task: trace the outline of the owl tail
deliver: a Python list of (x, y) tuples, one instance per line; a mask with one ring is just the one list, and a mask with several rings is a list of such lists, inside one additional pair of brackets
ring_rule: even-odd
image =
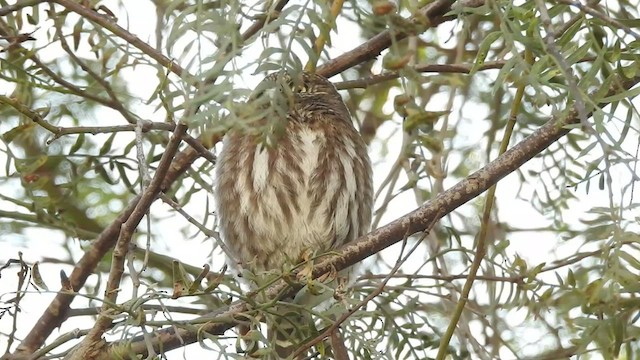
[(301, 311), (297, 308), (283, 304), (275, 307), (272, 320), (268, 322), (268, 337), (270, 342), (275, 350), (274, 359), (293, 359), (293, 355), (306, 341), (312, 334), (316, 332), (311, 315), (306, 311)]
[[(276, 306), (273, 315), (271, 324), (268, 323), (268, 336), (271, 343), (274, 347), (278, 357), (275, 359), (293, 359), (293, 354), (303, 345), (312, 338), (319, 335), (309, 309), (319, 310), (328, 306), (329, 304), (328, 300), (332, 297), (334, 288), (326, 284), (316, 283), (313, 292), (307, 285), (297, 293), (294, 299), (290, 299), (291, 303), (282, 303)], [(332, 345), (327, 346), (321, 345), (323, 350), (317, 349), (320, 353), (322, 359), (322, 355), (335, 359), (335, 357), (330, 355), (332, 351)]]

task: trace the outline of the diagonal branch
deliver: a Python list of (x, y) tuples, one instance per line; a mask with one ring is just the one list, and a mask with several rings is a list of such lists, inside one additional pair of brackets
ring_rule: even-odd
[(11, 13), (22, 9), (26, 7), (38, 5), (38, 4), (47, 1), (45, 0), (22, 0), (24, 1), (19, 1), (14, 4), (5, 6), (5, 7), (0, 8), (0, 17), (5, 16), (6, 16)]
[(175, 154), (187, 129), (186, 124), (178, 123), (175, 128), (174, 132), (161, 159), (157, 170), (150, 184), (144, 191), (139, 202), (129, 218), (122, 225), (112, 256), (111, 266), (104, 298), (104, 304), (100, 314), (93, 327), (73, 354), (70, 359), (81, 359), (94, 358), (101, 350), (102, 344), (101, 340), (104, 333), (111, 325), (113, 320), (109, 311), (116, 302), (122, 277), (124, 273), (124, 264), (135, 230), (142, 219), (147, 213), (150, 207), (161, 191), (161, 183), (169, 168)]
[[(318, 67), (317, 73), (329, 78), (345, 70), (362, 63), (376, 58), (381, 52), (389, 47), (393, 41), (399, 41), (412, 34), (407, 32), (387, 30), (378, 34), (350, 51), (339, 56)], [(451, 10), (451, 6), (456, 1), (450, 0), (437, 0), (419, 10), (419, 16), (425, 16), (428, 20), (427, 26), (424, 30), (455, 18), (453, 15), (445, 15)], [(482, 5), (483, 1), (476, 1), (468, 5), (475, 7)], [(418, 22), (418, 17), (414, 17), (411, 21)], [(461, 6), (465, 6), (465, 1), (461, 1)]]

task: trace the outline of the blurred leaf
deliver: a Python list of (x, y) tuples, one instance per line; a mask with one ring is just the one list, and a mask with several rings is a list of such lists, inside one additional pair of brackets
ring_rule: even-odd
[(74, 144), (71, 148), (69, 152), (69, 154), (74, 154), (79, 150), (81, 149), (84, 143), (85, 139), (85, 134), (83, 133), (79, 133), (75, 143)]
[(2, 134), (2, 139), (7, 143), (11, 143), (16, 137), (21, 136), (29, 136), (34, 131), (37, 126), (34, 122), (29, 122), (18, 126)]
[(115, 138), (116, 134), (114, 131), (103, 144), (99, 150), (98, 154), (99, 156), (103, 156), (110, 152), (113, 145), (113, 142)]
[(496, 31), (485, 36), (481, 43), (477, 52), (476, 59), (472, 68), (470, 72), (471, 75), (475, 74), (479, 68), (483, 65), (486, 58), (490, 50), (492, 44), (503, 36), (502, 32)]
[(47, 155), (41, 155), (35, 158), (23, 159), (15, 159), (15, 163), (16, 169), (19, 173), (24, 174), (30, 174), (34, 172), (46, 163), (49, 158)]
[(32, 266), (31, 270), (32, 276), (33, 281), (36, 286), (47, 291), (49, 290), (42, 278), (42, 277), (39, 270), (39, 262), (35, 262)]

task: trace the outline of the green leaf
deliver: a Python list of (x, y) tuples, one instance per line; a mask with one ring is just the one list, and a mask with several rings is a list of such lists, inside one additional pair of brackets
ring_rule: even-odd
[(39, 12), (37, 9), (31, 14), (27, 14), (26, 17), (27, 17), (27, 21), (32, 25), (37, 25), (39, 21)]
[(82, 33), (83, 23), (83, 21), (81, 17), (78, 22), (74, 25), (72, 33), (73, 43), (74, 50), (77, 51), (78, 49)]
[(486, 36), (481, 43), (478, 50), (474, 64), (470, 72), (471, 75), (475, 74), (475, 72), (479, 69), (481, 65), (483, 65), (485, 60), (488, 55), (491, 45), (502, 36), (502, 31), (494, 31)]
[[(508, 80), (507, 79), (510, 75), (514, 73), (514, 68), (518, 62), (516, 62), (520, 59), (516, 57), (512, 57), (512, 58), (508, 60), (500, 70), (497, 77), (492, 89), (492, 93), (494, 96), (497, 92), (497, 90), (503, 88), (505, 84)], [(525, 65), (527, 64), (523, 61), (520, 62)]]
[(126, 168), (125, 170), (126, 165), (121, 162), (120, 162), (115, 161), (115, 166), (118, 171), (119, 175), (128, 191), (135, 195), (136, 193), (135, 189), (129, 178), (128, 179)]
[(116, 133), (112, 133), (109, 137), (101, 147), (99, 151), (99, 156), (103, 156), (107, 154), (111, 149)]
[(591, 40), (588, 40), (581, 46), (576, 50), (575, 51), (571, 51), (569, 56), (566, 58), (566, 62), (570, 65), (577, 63), (581, 59), (585, 58), (592, 46), (593, 45)]
[(96, 160), (94, 163), (94, 170), (104, 181), (106, 183), (110, 185), (113, 185), (117, 184), (117, 180), (111, 178), (111, 177), (103, 165)]
[(36, 128), (36, 124), (33, 122), (29, 122), (24, 124), (17, 126), (10, 130), (2, 134), (2, 139), (7, 143), (11, 143), (17, 136), (26, 134), (27, 135)]
[(48, 159), (48, 155), (42, 155), (36, 158), (20, 159), (15, 159), (15, 166), (17, 171), (22, 174), (28, 174), (32, 173), (46, 163)]
[(604, 285), (604, 279), (597, 279), (592, 282), (588, 284), (585, 290), (585, 294), (587, 298), (587, 304), (594, 304), (599, 302), (601, 296), (600, 293)]
[(81, 148), (84, 143), (85, 139), (85, 133), (80, 133), (77, 138), (76, 141), (72, 147), (71, 147), (69, 155), (70, 154), (74, 154)]
[(558, 284), (561, 288), (564, 287), (564, 280), (557, 271), (553, 273), (554, 274), (558, 283)]
[(537, 275), (539, 273), (540, 273), (546, 264), (547, 263), (543, 262), (535, 267), (529, 271), (528, 278), (529, 281), (533, 281)]
[(427, 129), (431, 129), (433, 125), (440, 117), (451, 112), (448, 111), (440, 111), (434, 112), (424, 111), (420, 111), (412, 109), (407, 109), (408, 115), (403, 123), (404, 130), (408, 132), (420, 127), (427, 127)]
[(635, 88), (625, 91), (600, 99), (600, 102), (615, 102), (625, 100), (629, 100), (639, 95), (640, 95), (640, 86), (636, 86)]
[(581, 17), (581, 18), (569, 27), (562, 35), (558, 40), (558, 46), (559, 44), (562, 48), (563, 47), (568, 44), (575, 42), (575, 36), (577, 33), (582, 27), (584, 19), (584, 17)]

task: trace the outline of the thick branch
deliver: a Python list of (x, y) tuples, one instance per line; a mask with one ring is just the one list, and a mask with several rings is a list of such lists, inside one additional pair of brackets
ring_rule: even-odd
[(13, 12), (15, 12), (29, 6), (34, 6), (40, 3), (45, 2), (45, 0), (22, 0), (24, 1), (19, 1), (14, 4), (5, 6), (5, 7), (0, 8), (0, 16), (5, 16)]

